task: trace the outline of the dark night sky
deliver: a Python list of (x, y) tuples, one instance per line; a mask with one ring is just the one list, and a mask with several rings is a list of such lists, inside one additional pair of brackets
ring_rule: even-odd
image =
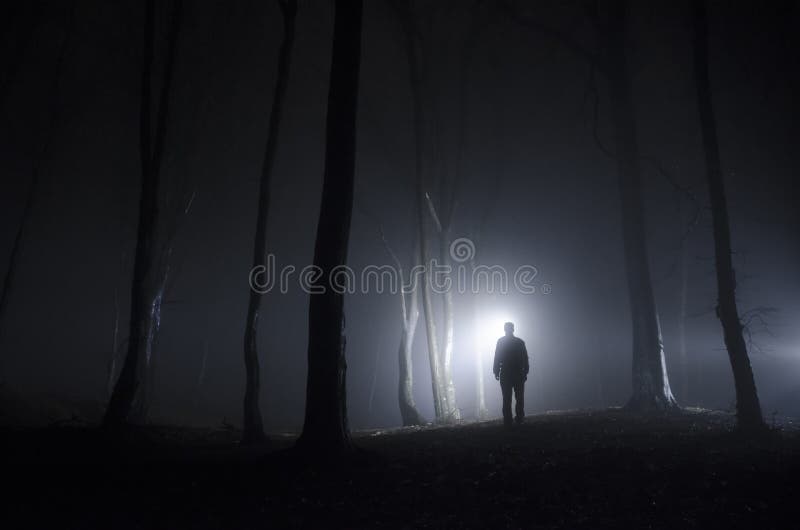
[[(21, 7), (4, 23), (3, 62), (23, 53), (1, 109), (0, 271), (5, 269), (34, 166), (40, 171), (40, 184), (0, 345), (4, 392), (24, 402), (28, 419), (80, 411), (96, 418), (105, 403), (105, 372), (111, 345), (115, 286), (119, 291), (125, 329), (138, 200), (138, 99), (142, 10), (138, 2), (77, 2), (53, 114), (53, 76), (69, 2), (45, 4), (26, 48), (17, 39), (31, 25), (33, 6)], [(472, 238), (482, 216), (487, 216), (478, 248), (480, 262), (508, 267), (533, 263), (553, 293), (485, 298), (484, 311), (513, 315), (535, 361), (527, 401), (530, 411), (623, 404), (630, 389), (630, 335), (614, 163), (597, 150), (591, 134), (586, 65), (566, 50), (500, 16), (479, 38), (467, 84), (469, 123), (462, 192), (453, 235)], [(239, 422), (244, 376), (241, 347), (257, 188), (281, 29), (277, 4), (252, 0), (240, 2), (186, 2), (167, 139), (164, 220), (171, 220), (193, 189), (197, 194), (189, 215), (179, 220), (175, 248), (178, 270), (165, 311), (157, 351), (158, 377), (152, 420), (197, 423)], [(798, 77), (798, 3), (715, 2), (711, 9), (711, 76), (731, 218), (741, 308), (778, 307), (768, 318), (772, 334), (756, 333), (752, 358), (765, 413), (800, 414), (800, 262), (798, 190)], [(677, 342), (680, 241), (690, 206), (661, 176), (645, 165), (646, 205), (651, 263), (673, 389), (680, 404), (727, 408), (734, 402), (730, 370), (713, 308), (716, 294), (713, 257), (691, 62), (688, 16), (685, 2), (635, 3), (631, 54), (642, 153), (658, 158), (678, 181), (695, 189), (703, 207), (700, 223), (688, 239), (690, 262), (688, 314), (689, 395), (682, 394)], [(369, 1), (365, 7), (355, 207), (350, 252), (352, 267), (390, 263), (375, 223), (378, 218), (395, 250), (407, 259), (413, 243), (413, 149), (407, 68), (400, 27), (383, 1)], [(330, 2), (301, 2), (286, 113), (280, 139), (268, 238), (278, 264), (310, 264), (321, 189), (327, 85), (332, 19)], [(349, 412), (354, 428), (399, 424), (396, 393), (399, 300), (394, 296), (371, 294), (347, 297)], [(304, 400), (307, 294), (267, 295), (261, 329), (262, 410), (269, 429), (300, 428)], [(459, 3), (452, 13), (438, 17), (432, 54), (447, 164), (455, 165), (460, 56), (470, 12)], [(456, 381), (459, 404), (468, 417), (473, 409), (472, 324), (468, 297), (457, 297)], [(572, 3), (533, 3), (530, 12), (592, 44), (592, 30)], [(416, 402), (428, 419), (433, 416), (421, 325), (414, 360)], [(606, 92), (599, 78), (599, 134), (611, 144)], [(491, 412), (499, 414), (499, 391), (491, 378), (487, 351), (487, 393)], [(198, 397), (195, 388), (205, 342), (209, 350), (206, 384)]]

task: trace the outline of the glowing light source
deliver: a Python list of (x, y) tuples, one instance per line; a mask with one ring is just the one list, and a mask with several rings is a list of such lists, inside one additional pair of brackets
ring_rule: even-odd
[(513, 322), (517, 326), (517, 322), (509, 315), (500, 313), (491, 315), (487, 318), (482, 318), (477, 330), (478, 334), (477, 339), (479, 347), (483, 354), (488, 356), (493, 357), (497, 340), (505, 334), (503, 325), (507, 322)]

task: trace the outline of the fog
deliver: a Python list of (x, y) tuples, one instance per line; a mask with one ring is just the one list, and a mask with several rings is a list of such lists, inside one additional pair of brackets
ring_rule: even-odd
[[(500, 389), (491, 372), (494, 344), (508, 318), (526, 343), (532, 365), (525, 398), (527, 412), (623, 406), (631, 394), (631, 327), (615, 163), (596, 144), (614, 144), (607, 90), (582, 60), (556, 42), (499, 15), (477, 36), (467, 76), (462, 80), (461, 59), (471, 23), (468, 9), (454, 7), (435, 18), (429, 53), (431, 100), (436, 102), (437, 170), (460, 181), (450, 235), (473, 243), (476, 264), (502, 267), (512, 278), (508, 293), (454, 293), (453, 376), (458, 407), (465, 420), (476, 417), (476, 355), (481, 355), (489, 416), (500, 417)], [(75, 416), (99, 423), (109, 397), (108, 372), (117, 309), (121, 344), (126, 339), (139, 200), (138, 127), (142, 13), (137, 2), (77, 2), (69, 32), (67, 2), (21, 5), (4, 24), (3, 64), (21, 57), (15, 75), (5, 75), (0, 136), (0, 270), (6, 271), (34, 170), (39, 180), (0, 337), (0, 363), (5, 423), (46, 423)], [(274, 2), (187, 2), (178, 41), (162, 177), (161, 226), (174, 225), (173, 266), (154, 354), (156, 380), (147, 421), (157, 424), (240, 425), (245, 376), (242, 353), (258, 187), (282, 30), (280, 11)], [(711, 79), (729, 213), (738, 302), (764, 416), (800, 415), (800, 251), (797, 173), (798, 84), (796, 4), (761, 6), (715, 2), (711, 9)], [(712, 228), (691, 60), (691, 37), (682, 3), (635, 3), (631, 15), (633, 90), (642, 162), (648, 256), (672, 391), (679, 405), (734, 410), (735, 396), (731, 369), (715, 307), (717, 294)], [(412, 103), (402, 29), (383, 1), (364, 5), (354, 201), (347, 265), (358, 274), (369, 266), (394, 265), (383, 239), (409, 269), (417, 241)], [(266, 245), (278, 268), (312, 265), (325, 159), (325, 126), (333, 13), (329, 2), (301, 3), (273, 181)], [(353, 430), (401, 426), (397, 392), (401, 315), (400, 294), (356, 291), (345, 296), (348, 417)], [(286, 293), (271, 291), (263, 297), (259, 333), (262, 415), (267, 432), (301, 430), (306, 396), (309, 294), (292, 282)], [(413, 343), (413, 396), (424, 419), (435, 420), (423, 315)], [(591, 44), (591, 28), (576, 18), (571, 4), (537, 4), (531, 12)], [(513, 273), (523, 266), (535, 266), (534, 293), (525, 295), (513, 286)], [(62, 78), (54, 92), (54, 67), (63, 44)], [(685, 324), (685, 358), (681, 354), (680, 322)], [(680, 316), (685, 262), (685, 317)], [(459, 134), (466, 149), (458, 163)], [(674, 186), (690, 189), (695, 201)], [(16, 38), (31, 31), (26, 45)]]

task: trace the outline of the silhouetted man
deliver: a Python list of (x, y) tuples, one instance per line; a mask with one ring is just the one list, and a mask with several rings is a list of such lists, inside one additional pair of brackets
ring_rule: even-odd
[(515, 407), (516, 423), (521, 424), (524, 419), (524, 386), (529, 370), (529, 360), (524, 341), (514, 336), (514, 324), (507, 321), (504, 325), (505, 336), (500, 338), (497, 343), (494, 359), (493, 370), (496, 379), (500, 381), (503, 400), (502, 409), (505, 427), (512, 427), (511, 400), (513, 391), (516, 402)]

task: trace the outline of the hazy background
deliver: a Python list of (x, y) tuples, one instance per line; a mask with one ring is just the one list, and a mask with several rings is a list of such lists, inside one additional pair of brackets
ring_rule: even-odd
[[(39, 167), (40, 183), (0, 344), (0, 361), (5, 421), (48, 421), (76, 414), (96, 420), (106, 404), (106, 371), (112, 343), (115, 288), (120, 297), (122, 339), (126, 335), (129, 286), (138, 204), (138, 107), (142, 9), (139, 2), (78, 1), (64, 61), (52, 134), (50, 107), (55, 61), (64, 33), (68, 2), (28, 3), (15, 7), (4, 21), (3, 62), (22, 56), (0, 111), (0, 271), (4, 272), (34, 167)], [(594, 146), (586, 64), (546, 39), (501, 17), (480, 36), (467, 84), (469, 118), (462, 190), (452, 236), (472, 238), (485, 217), (478, 246), (479, 263), (509, 267), (532, 263), (552, 293), (480, 297), (482, 322), (473, 322), (471, 297), (456, 295), (455, 379), (458, 403), (466, 418), (474, 415), (475, 337), (497, 314), (513, 317), (534, 361), (526, 396), (528, 411), (622, 405), (630, 393), (630, 331), (614, 164)], [(175, 216), (186, 195), (197, 192), (190, 214), (180, 219), (175, 251), (178, 268), (164, 311), (156, 355), (159, 370), (151, 421), (199, 424), (239, 423), (244, 382), (242, 342), (257, 190), (282, 22), (275, 2), (185, 2), (168, 130), (163, 219)], [(770, 306), (769, 332), (755, 323), (751, 356), (765, 414), (800, 415), (800, 212), (797, 187), (798, 106), (797, 3), (717, 3), (711, 7), (711, 76), (731, 218), (741, 311)], [(646, 205), (651, 263), (673, 391), (680, 404), (729, 409), (735, 396), (715, 309), (716, 285), (691, 63), (688, 15), (682, 2), (635, 4), (632, 59), (642, 153), (658, 158), (680, 184), (691, 186), (702, 204), (700, 222), (688, 239), (689, 273), (686, 365), (678, 356), (681, 239), (693, 207), (663, 178), (645, 164)], [(369, 264), (391, 264), (375, 221), (379, 220), (394, 251), (408, 262), (414, 240), (413, 153), (408, 75), (400, 26), (382, 1), (365, 4), (355, 204), (349, 262), (357, 270)], [(311, 264), (321, 187), (332, 6), (328, 1), (301, 2), (286, 111), (279, 143), (268, 243), (280, 266)], [(354, 429), (398, 425), (397, 352), (400, 330), (398, 297), (372, 294), (347, 297), (348, 406)], [(300, 428), (305, 393), (307, 296), (295, 286), (289, 293), (265, 296), (261, 330), (262, 410), (268, 430)], [(470, 11), (461, 6), (438, 20), (433, 60), (448, 165), (454, 166), (460, 52)], [(433, 418), (424, 326), (421, 320), (414, 355), (415, 397), (422, 414)], [(571, 4), (542, 4), (530, 11), (592, 43), (590, 28)], [(499, 387), (491, 376), (491, 350), (484, 355), (489, 412), (499, 416)], [(599, 135), (611, 145), (603, 80), (599, 78)], [(204, 348), (208, 350), (205, 384), (197, 389)], [(22, 48), (17, 37), (33, 26), (29, 44)], [(44, 157), (40, 146), (52, 135)]]

